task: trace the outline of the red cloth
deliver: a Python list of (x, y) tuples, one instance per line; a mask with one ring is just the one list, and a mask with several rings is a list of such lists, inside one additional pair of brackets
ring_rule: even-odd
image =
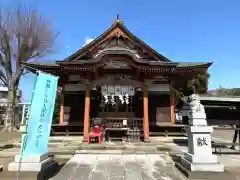
[(91, 138), (96, 137), (98, 137), (99, 144), (103, 143), (102, 142), (103, 130), (103, 128), (99, 126), (94, 126), (91, 130), (88, 135), (88, 145), (91, 141)]

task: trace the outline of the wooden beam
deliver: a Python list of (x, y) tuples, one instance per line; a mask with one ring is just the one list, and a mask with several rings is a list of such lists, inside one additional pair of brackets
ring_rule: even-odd
[(90, 91), (89, 87), (86, 87), (85, 94), (85, 103), (84, 118), (84, 136), (83, 140), (86, 142), (89, 131), (89, 123), (90, 107)]
[(94, 80), (99, 79), (99, 73), (98, 68), (95, 68), (93, 69), (94, 73)]
[(135, 73), (136, 80), (139, 80), (140, 78), (140, 69), (138, 68), (136, 68), (136, 75)]
[(144, 118), (143, 117), (144, 124), (143, 122), (144, 126), (144, 139), (145, 141), (149, 141), (149, 122), (148, 107), (148, 90), (149, 89), (145, 88), (143, 90), (143, 104)]

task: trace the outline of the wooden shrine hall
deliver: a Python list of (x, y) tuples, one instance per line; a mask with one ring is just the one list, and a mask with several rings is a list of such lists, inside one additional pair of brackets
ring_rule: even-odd
[(176, 77), (186, 78), (191, 78), (202, 72), (206, 72), (212, 63), (188, 63), (174, 62), (165, 57), (154, 50), (134, 35), (127, 29), (122, 20), (121, 21), (118, 16), (111, 26), (97, 38), (70, 56), (63, 60), (52, 63), (41, 62), (24, 64), (31, 70), (38, 69), (56, 75), (60, 77), (59, 84), (61, 88), (60, 121), (60, 126), (70, 126), (75, 124), (79, 124), (79, 131), (83, 131), (84, 137), (87, 137), (94, 118), (102, 118), (106, 128), (115, 130), (126, 129), (140, 132), (146, 141), (149, 137), (149, 132), (152, 128), (163, 125), (171, 126), (175, 124), (175, 116), (174, 99), (171, 93), (171, 87), (176, 83)]

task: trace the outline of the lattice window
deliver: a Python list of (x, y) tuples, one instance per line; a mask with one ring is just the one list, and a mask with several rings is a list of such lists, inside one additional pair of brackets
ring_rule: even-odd
[[(110, 103), (106, 104), (105, 103), (102, 111), (103, 112), (116, 112), (116, 105), (113, 105)], [(115, 103), (116, 101), (116, 96), (115, 98)], [(102, 98), (103, 98), (103, 97), (102, 96)]]

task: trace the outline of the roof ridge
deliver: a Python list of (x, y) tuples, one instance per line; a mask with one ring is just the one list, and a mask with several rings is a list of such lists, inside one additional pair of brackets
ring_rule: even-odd
[(122, 20), (120, 20), (119, 15), (117, 15), (117, 19), (113, 22), (111, 26), (96, 38), (93, 41), (82, 47), (74, 53), (63, 60), (66, 61), (67, 61), (73, 58), (79, 54), (83, 52), (92, 46), (100, 40), (106, 36), (108, 36), (111, 31), (112, 31), (116, 28), (120, 28), (121, 32), (122, 31), (134, 39), (135, 39), (136, 43), (137, 43), (145, 48), (150, 50), (153, 56), (157, 56), (154, 58), (156, 58), (163, 61), (167, 62), (171, 62), (168, 58), (162, 55), (155, 50), (151, 47), (136, 36), (125, 26)]

